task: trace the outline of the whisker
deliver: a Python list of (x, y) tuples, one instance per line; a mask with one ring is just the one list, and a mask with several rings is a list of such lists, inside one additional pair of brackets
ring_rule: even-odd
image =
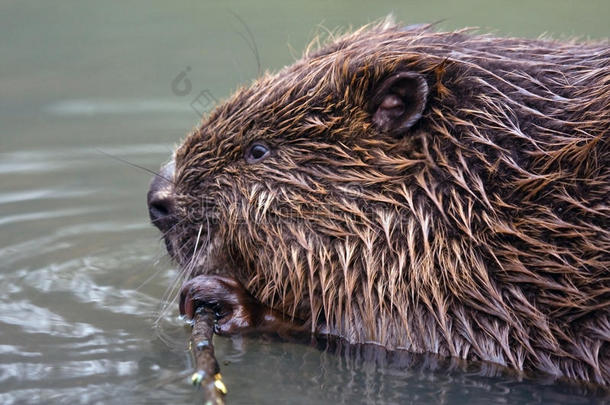
[[(181, 281), (185, 279), (189, 279), (204, 250), (205, 249), (198, 249), (201, 245), (199, 243), (203, 226), (202, 224), (200, 226), (193, 253), (187, 264), (183, 266), (178, 276), (165, 292), (162, 299), (162, 308), (155, 324), (158, 324), (169, 312), (171, 306), (175, 304), (179, 295), (178, 292), (180, 288)], [(178, 249), (178, 257), (182, 254), (183, 249), (187, 247), (186, 242), (180, 247)], [(201, 246), (207, 246), (207, 243)]]
[(185, 222), (186, 218), (183, 218), (174, 224), (167, 230), (161, 234), (161, 239), (165, 238), (165, 237), (179, 225), (180, 225)]
[(135, 289), (135, 291), (138, 291), (143, 287), (150, 282), (161, 273), (164, 269), (162, 268), (160, 268), (147, 278), (138, 286)]
[(195, 258), (197, 252), (198, 244), (200, 239), (201, 233), (203, 226), (204, 225), (200, 225), (200, 226), (196, 240), (193, 253), (193, 258)]
[(258, 76), (262, 75), (261, 74), (261, 65), (260, 56), (256, 42), (254, 36), (249, 27), (246, 23), (238, 14), (231, 10), (228, 10), (240, 23), (245, 29), (250, 40), (250, 42), (242, 33), (238, 32), (236, 33), (241, 36), (244, 40), (254, 55), (256, 60)]
[(165, 180), (174, 185), (174, 181), (167, 178), (159, 173), (145, 167), (129, 161), (109, 153), (97, 148), (95, 148), (96, 151), (113, 159), (133, 167), (144, 171), (156, 176), (160, 177)]

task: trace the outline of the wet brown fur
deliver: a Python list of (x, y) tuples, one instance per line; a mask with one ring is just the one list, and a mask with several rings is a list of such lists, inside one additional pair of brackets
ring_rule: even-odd
[[(172, 253), (189, 274), (215, 273), (237, 277), (257, 299), (289, 316), (309, 320), (312, 326), (355, 343), (373, 342), (387, 347), (495, 362), (518, 370), (543, 371), (559, 376), (609, 385), (610, 381), (610, 82), (610, 51), (607, 43), (586, 43), (500, 38), (463, 31), (444, 33), (426, 29), (405, 30), (384, 22), (340, 37), (275, 74), (267, 74), (248, 87), (239, 90), (202, 122), (175, 153), (174, 190), (178, 223), (167, 235)], [(371, 96), (377, 84), (397, 70), (423, 73), (430, 89), (423, 117), (399, 138), (381, 133), (371, 123)], [(273, 154), (261, 163), (249, 164), (244, 160), (245, 148), (254, 141), (265, 141)]]

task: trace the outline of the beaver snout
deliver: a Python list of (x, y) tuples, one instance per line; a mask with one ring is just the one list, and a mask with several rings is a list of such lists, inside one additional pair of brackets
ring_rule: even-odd
[(159, 173), (155, 175), (151, 183), (147, 196), (147, 202), (151, 221), (161, 232), (165, 233), (171, 229), (175, 223), (175, 214), (174, 216), (175, 207), (173, 193), (173, 181), (175, 164), (173, 160), (162, 167)]

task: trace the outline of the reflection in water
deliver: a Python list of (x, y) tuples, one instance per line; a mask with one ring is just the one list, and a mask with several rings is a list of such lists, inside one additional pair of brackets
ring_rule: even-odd
[(474, 364), (430, 355), (388, 352), (376, 346), (350, 346), (337, 341), (320, 341), (313, 345), (282, 343), (269, 339), (259, 338), (216, 338), (215, 346), (224, 378), (229, 388), (229, 398), (240, 403), (251, 401), (267, 402), (272, 397), (280, 403), (326, 403), (330, 404), (375, 403), (491, 404), (496, 403), (542, 404), (552, 403), (575, 404), (603, 401), (603, 391), (553, 382), (552, 379), (537, 378), (531, 380), (519, 378), (514, 372), (489, 364)]

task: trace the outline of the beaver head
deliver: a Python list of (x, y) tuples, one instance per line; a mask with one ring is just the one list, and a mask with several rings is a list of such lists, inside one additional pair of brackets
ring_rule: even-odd
[(610, 142), (607, 134), (610, 122), (610, 52), (606, 44), (584, 44), (498, 38), (461, 32), (440, 33), (425, 29), (409, 30), (383, 23), (345, 35), (275, 74), (265, 75), (218, 106), (182, 144), (151, 190), (151, 215), (163, 232), (170, 255), (183, 267), (186, 279), (198, 274), (219, 274), (237, 278), (257, 300), (286, 314), (323, 326), (330, 333), (355, 343), (374, 342), (386, 347), (490, 361), (521, 369), (543, 370), (559, 375), (605, 383), (610, 379)]

